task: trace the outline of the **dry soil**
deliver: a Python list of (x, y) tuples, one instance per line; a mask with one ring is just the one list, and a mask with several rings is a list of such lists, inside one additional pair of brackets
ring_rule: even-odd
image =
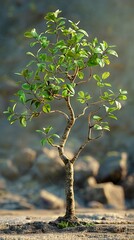
[(74, 239), (83, 240), (118, 240), (134, 240), (134, 210), (124, 211), (113, 210), (95, 209), (94, 210), (88, 209), (77, 209), (77, 215), (80, 219), (85, 221), (90, 224), (87, 226), (71, 227), (63, 229), (58, 228), (49, 224), (49, 222), (55, 220), (59, 215), (63, 215), (63, 211), (49, 211), (43, 210), (21, 211), (14, 211), (0, 210), (0, 240), (44, 240), (42, 239), (49, 240), (76, 240)]

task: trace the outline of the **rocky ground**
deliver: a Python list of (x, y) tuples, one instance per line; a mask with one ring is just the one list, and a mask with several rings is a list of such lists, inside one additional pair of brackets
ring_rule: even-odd
[[(19, 209), (23, 210), (27, 209), (61, 209), (65, 206), (64, 185), (64, 168), (55, 149), (51, 150), (44, 148), (37, 151), (30, 148), (26, 148), (11, 155), (9, 159), (5, 158), (0, 158), (0, 209), (18, 210)], [(88, 154), (83, 156), (75, 163), (75, 183), (74, 185), (76, 202), (76, 206), (93, 208), (130, 209), (134, 208), (134, 175), (128, 171), (128, 155), (124, 152), (109, 152), (106, 156), (104, 161), (101, 163), (96, 159)], [(71, 154), (70, 151), (66, 154)]]
[(115, 210), (117, 211), (105, 210), (97, 210), (83, 209), (78, 209), (77, 214), (80, 219), (85, 221), (90, 224), (89, 226), (71, 227), (63, 229), (58, 228), (49, 224), (50, 221), (55, 220), (58, 216), (63, 214), (63, 210), (59, 211), (44, 211), (40, 210), (28, 211), (0, 211), (0, 240), (26, 240), (33, 239), (31, 240), (45, 239), (50, 240), (48, 239), (71, 240), (76, 239), (85, 240), (89, 239), (102, 240), (106, 239), (109, 240), (126, 240), (126, 239), (130, 240), (134, 240), (134, 211), (128, 210), (130, 211), (123, 211)]

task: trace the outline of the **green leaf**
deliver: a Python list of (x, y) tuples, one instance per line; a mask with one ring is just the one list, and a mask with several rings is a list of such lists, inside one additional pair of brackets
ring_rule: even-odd
[(14, 112), (16, 107), (17, 103), (15, 103), (12, 108), (13, 113)]
[(116, 120), (117, 120), (117, 117), (113, 114), (109, 113), (108, 117), (112, 118)]
[(105, 66), (105, 62), (104, 59), (97, 58), (96, 61), (100, 66), (101, 67), (103, 68)]
[(105, 108), (106, 112), (108, 112), (109, 108), (108, 106), (104, 105), (103, 105)]
[(124, 100), (123, 101), (127, 100), (127, 96), (125, 95), (121, 95), (117, 98), (120, 100)]
[(33, 47), (40, 42), (37, 41), (36, 42), (32, 42), (30, 43), (30, 47)]
[(108, 126), (104, 126), (103, 129), (104, 130), (110, 131), (110, 127)]
[(7, 121), (11, 121), (12, 117), (13, 119), (14, 113), (10, 114), (12, 115), (9, 115), (7, 119), (9, 120)]
[(35, 28), (31, 30), (31, 33), (34, 38), (38, 37), (38, 35)]
[(47, 128), (43, 128), (44, 133), (47, 134), (53, 129), (52, 126), (48, 126)]
[(126, 95), (128, 92), (125, 90), (120, 89), (119, 92), (124, 95)]
[(108, 113), (114, 112), (115, 111), (119, 109), (116, 107), (111, 107), (113, 108), (109, 107), (108, 109)]
[(83, 91), (79, 91), (78, 94), (82, 99), (83, 97), (84, 99), (85, 95)]
[(47, 141), (51, 146), (54, 142), (53, 138), (49, 137), (48, 139), (47, 137)]
[(38, 35), (35, 28), (33, 29), (29, 32), (25, 32), (24, 35), (25, 37), (30, 38), (37, 38), (38, 36)]
[(36, 130), (36, 132), (44, 134), (45, 133), (41, 130)]
[(95, 46), (94, 53), (100, 53), (101, 54), (102, 53), (102, 49), (98, 46), (96, 48)]
[(78, 101), (82, 104), (84, 104), (86, 101), (86, 99), (81, 98), (77, 98)]
[(25, 90), (31, 90), (31, 88), (30, 84), (26, 83), (24, 83), (23, 85), (22, 83), (22, 88)]
[(120, 110), (122, 106), (120, 102), (116, 101), (115, 101), (117, 109)]
[(51, 136), (54, 137), (59, 138), (61, 137), (57, 134), (52, 134)]
[(51, 107), (50, 104), (45, 104), (42, 108), (43, 112), (45, 113), (49, 113), (51, 111)]
[(34, 57), (35, 59), (35, 55), (31, 52), (27, 52), (26, 54)]
[(105, 86), (109, 87), (113, 86), (109, 83), (104, 83)]
[(47, 144), (47, 139), (43, 138), (45, 139), (43, 139), (40, 141), (42, 145), (43, 146)]
[(102, 126), (101, 126), (97, 124), (95, 124), (94, 127), (95, 130), (102, 130), (103, 129)]
[(33, 38), (33, 34), (30, 32), (26, 32), (25, 31), (24, 36), (28, 38)]
[(55, 65), (54, 64), (50, 64), (49, 67), (52, 72), (55, 71)]
[(78, 93), (79, 97), (77, 99), (80, 103), (85, 104), (83, 103), (88, 102), (86, 101), (91, 99), (91, 96), (86, 92), (85, 94), (83, 91), (79, 91)]
[(79, 91), (78, 94), (79, 96), (83, 98), (85, 95), (83, 91)]
[(99, 116), (95, 115), (93, 117), (94, 120), (99, 121), (103, 119)]
[[(31, 66), (34, 62), (35, 63), (37, 62), (34, 60), (30, 61), (26, 66), (27, 67)], [(21, 73), (21, 75), (22, 75), (22, 74)]]
[(59, 9), (54, 12), (54, 15), (57, 19), (58, 15), (63, 11), (60, 11)]
[(77, 30), (82, 33), (86, 36), (89, 37), (88, 33), (84, 30), (82, 29)]
[(93, 77), (96, 81), (100, 81), (101, 79), (99, 75), (95, 74), (94, 73)]
[(87, 63), (88, 66), (97, 66), (99, 63), (97, 59), (97, 54), (95, 54), (91, 56)]
[(84, 73), (79, 71), (78, 74), (79, 79), (83, 79), (84, 77)]
[(46, 67), (46, 64), (44, 63), (37, 63), (37, 64), (39, 71), (44, 72)]
[(10, 107), (8, 107), (6, 111), (2, 112), (5, 114), (13, 113), (12, 112), (12, 108)]
[(110, 76), (110, 72), (104, 72), (102, 75), (102, 79), (104, 80), (108, 78)]
[(102, 87), (106, 86), (105, 85), (105, 84), (101, 82), (97, 82), (97, 86)]
[(90, 100), (91, 98), (91, 96), (87, 93), (85, 93), (85, 98), (86, 100)]
[(72, 85), (70, 84), (66, 84), (66, 86), (70, 93), (71, 92), (74, 96), (75, 92), (75, 91)]
[(25, 116), (21, 116), (20, 119), (20, 124), (24, 127), (28, 126), (27, 125), (26, 118)]
[(68, 95), (68, 90), (66, 89), (65, 88), (62, 92), (62, 96), (65, 97), (69, 96)]
[(18, 95), (21, 102), (24, 103), (26, 102), (26, 98), (25, 94), (23, 90), (19, 90), (17, 93), (17, 95)]
[(40, 107), (39, 106), (41, 105), (41, 102), (37, 101), (35, 101), (35, 104), (34, 102), (36, 109)]
[(118, 55), (116, 51), (111, 49), (108, 49), (107, 52), (108, 54), (113, 55), (117, 57), (118, 57)]
[(15, 73), (15, 75), (22, 76), (22, 72), (20, 73)]

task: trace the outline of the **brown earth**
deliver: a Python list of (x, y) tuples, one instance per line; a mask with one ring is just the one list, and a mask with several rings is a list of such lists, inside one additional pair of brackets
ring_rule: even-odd
[(89, 209), (77, 209), (77, 215), (80, 219), (85, 221), (85, 222), (89, 223), (88, 226), (69, 227), (64, 229), (60, 229), (55, 226), (50, 225), (49, 222), (56, 219), (59, 215), (63, 215), (63, 212), (55, 211), (38, 210), (26, 211), (16, 211), (0, 210), (0, 240), (30, 240), (28, 239), (37, 240), (45, 239), (48, 240), (53, 240), (57, 239), (62, 240), (72, 240), (76, 239), (83, 240), (98, 240), (130, 240), (134, 240), (134, 210), (122, 211), (115, 210), (93, 209), (95, 210)]

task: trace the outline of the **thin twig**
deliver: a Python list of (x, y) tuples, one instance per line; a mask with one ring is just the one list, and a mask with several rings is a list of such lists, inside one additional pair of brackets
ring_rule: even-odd
[(76, 120), (77, 119), (85, 115), (86, 110), (90, 107), (88, 106), (86, 106), (83, 110), (83, 112), (76, 116)]
[(80, 81), (75, 84), (77, 85), (89, 82), (91, 80), (92, 76), (92, 69), (90, 67), (90, 74), (88, 79), (86, 80)]
[(65, 113), (59, 110), (53, 110), (48, 113), (59, 113), (65, 116), (67, 120), (68, 119), (69, 119), (68, 115)]

